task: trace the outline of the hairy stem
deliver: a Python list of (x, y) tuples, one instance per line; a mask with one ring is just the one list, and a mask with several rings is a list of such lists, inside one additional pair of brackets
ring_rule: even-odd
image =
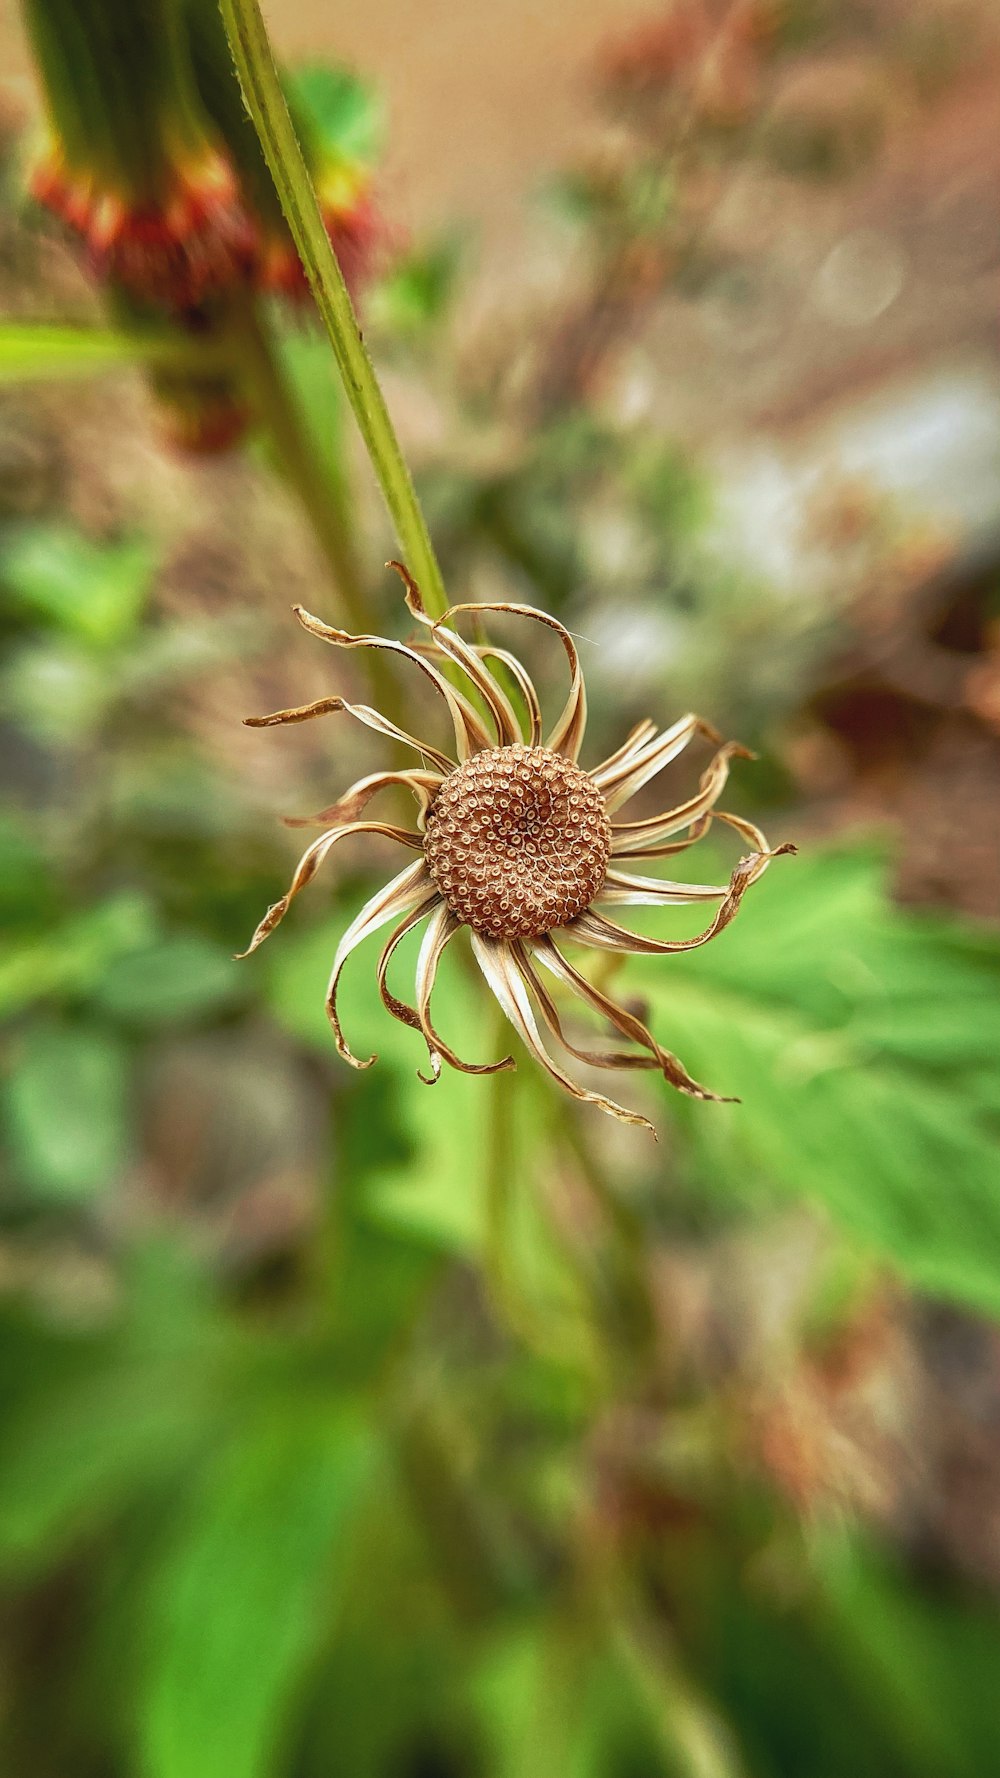
[(219, 0), (240, 84), (287, 221), (335, 355), (347, 395), (369, 455), (409, 569), (419, 583), (428, 611), (439, 617), (447, 606), (442, 577), (422, 512), (342, 274), (325, 229), (314, 190), (285, 101), (258, 0)]

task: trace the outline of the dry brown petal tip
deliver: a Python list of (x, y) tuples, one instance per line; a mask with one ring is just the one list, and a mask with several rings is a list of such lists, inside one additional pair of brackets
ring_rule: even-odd
[(300, 707), (294, 707), (260, 716), (253, 716), (242, 719), (243, 725), (252, 728), (263, 728), (308, 720), (318, 715), (337, 712), (345, 708), (345, 702), (340, 696), (329, 696)]
[(406, 603), (413, 616), (425, 620), (428, 616), (418, 584), (404, 564), (395, 559), (390, 559), (383, 565), (396, 572), (404, 584)]

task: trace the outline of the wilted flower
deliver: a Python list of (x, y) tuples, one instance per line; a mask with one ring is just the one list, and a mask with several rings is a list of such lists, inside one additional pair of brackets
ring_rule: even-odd
[(155, 189), (144, 191), (109, 186), (88, 170), (72, 166), (54, 142), (33, 169), (29, 188), (37, 201), (55, 213), (81, 239), (93, 275), (143, 300), (180, 311), (191, 310), (245, 282), (255, 254), (255, 235), (226, 161), (208, 148), (196, 154), (180, 154), (164, 171)]
[(200, 113), (184, 41), (171, 8), (158, 3), (140, 9), (107, 0), (76, 0), (67, 10), (49, 0), (26, 0), (25, 15), (39, 65), (48, 112), (49, 141), (34, 168), (30, 187), (37, 200), (58, 215), (81, 243), (93, 274), (133, 297), (165, 309), (189, 311), (246, 282), (254, 258), (255, 231), (223, 146)]
[[(597, 1067), (655, 1069), (680, 1091), (702, 1100), (719, 1097), (694, 1081), (674, 1055), (663, 1049), (637, 1015), (602, 992), (564, 956), (561, 941), (612, 952), (660, 955), (690, 950), (716, 936), (733, 918), (747, 889), (788, 845), (771, 850), (755, 825), (716, 808), (733, 757), (748, 755), (737, 743), (720, 744), (693, 797), (657, 816), (617, 820), (626, 804), (700, 733), (719, 743), (719, 735), (696, 715), (686, 715), (662, 732), (645, 719), (610, 757), (588, 772), (577, 764), (586, 723), (586, 691), (573, 638), (557, 620), (527, 604), (459, 604), (432, 622), (409, 573), (393, 562), (406, 583), (408, 609), (429, 631), (429, 641), (416, 646), (335, 629), (296, 606), (296, 616), (310, 633), (337, 646), (387, 649), (415, 663), (444, 701), (454, 730), (455, 758), (406, 733), (374, 709), (335, 696), (247, 721), (253, 728), (297, 722), (338, 710), (423, 756), (420, 767), (375, 773), (359, 780), (339, 801), (298, 825), (322, 824), (324, 832), (306, 849), (285, 895), (267, 911), (243, 956), (251, 955), (276, 926), (338, 841), (358, 833), (381, 834), (409, 847), (418, 857), (363, 906), (337, 946), (325, 1004), (340, 1055), (358, 1069), (377, 1060), (353, 1055), (342, 1032), (336, 999), (343, 966), (356, 946), (391, 921), (398, 921), (382, 951), (377, 973), (381, 997), (390, 1014), (423, 1034), (435, 1081), (444, 1061), (466, 1073), (487, 1074), (514, 1066), (511, 1056), (487, 1064), (461, 1061), (431, 1022), (431, 996), (440, 957), (455, 933), (467, 926), (475, 959), (508, 1019), (534, 1056), (565, 1089), (629, 1123), (651, 1126), (645, 1118), (576, 1083), (548, 1054), (537, 1019), (570, 1055)], [(536, 690), (522, 663), (503, 648), (468, 644), (448, 624), (465, 613), (513, 613), (556, 631), (568, 658), (572, 686), (565, 707), (546, 736)], [(714, 817), (735, 829), (752, 845), (725, 886), (679, 883), (633, 874), (621, 865), (678, 853), (703, 836)], [(667, 906), (717, 903), (708, 928), (689, 940), (660, 941), (624, 930), (601, 910), (628, 904)], [(635, 1049), (594, 1054), (571, 1044), (538, 965), (614, 1027)], [(416, 1005), (404, 1004), (387, 988), (387, 968), (400, 941), (424, 920), (428, 922), (416, 966)], [(413, 829), (358, 819), (376, 793), (398, 784), (413, 794), (418, 810)], [(460, 669), (488, 717), (446, 678), (442, 669)], [(505, 668), (524, 708), (520, 716), (491, 663)]]
[[(34, 199), (59, 217), (81, 248), (91, 274), (108, 287), (157, 311), (186, 317), (197, 311), (221, 312), (228, 298), (258, 289), (306, 299), (308, 286), (255, 130), (244, 106), (216, 0), (153, 0), (139, 8), (129, 0), (25, 0), (25, 15), (39, 65), (48, 116), (48, 136), (29, 178)], [(325, 69), (313, 72), (311, 84), (336, 113), (328, 126), (315, 121), (295, 82), (289, 81), (289, 96), (329, 236), (354, 293), (374, 270), (387, 235), (373, 192), (367, 145), (357, 119), (367, 101), (363, 88), (348, 75)], [(209, 407), (203, 424), (191, 400), (198, 439), (212, 439), (217, 430)]]

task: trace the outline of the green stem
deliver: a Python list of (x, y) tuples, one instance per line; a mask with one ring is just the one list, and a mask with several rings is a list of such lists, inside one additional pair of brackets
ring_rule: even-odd
[(623, 1574), (605, 1590), (604, 1601), (611, 1641), (644, 1702), (669, 1768), (679, 1778), (746, 1778), (746, 1767), (731, 1731), (712, 1700), (704, 1695), (685, 1671), (666, 1627), (650, 1616), (636, 1600), (634, 1582)]
[(574, 1104), (557, 1090), (555, 1100), (558, 1133), (575, 1164), (580, 1177), (606, 1222), (616, 1263), (615, 1283), (617, 1334), (634, 1359), (649, 1353), (655, 1337), (656, 1321), (648, 1275), (646, 1234), (641, 1220), (615, 1190), (605, 1173), (593, 1144), (587, 1140)]
[[(512, 1226), (513, 1193), (518, 1182), (516, 1141), (518, 1080), (516, 1071), (503, 1071), (490, 1077), (484, 1184), (484, 1271), (495, 1309), (511, 1332), (531, 1349), (555, 1355), (558, 1345), (552, 1329), (525, 1297), (516, 1280), (516, 1268), (513, 1264), (515, 1231)], [(496, 1013), (496, 1044), (501, 1050), (509, 1045), (510, 1030), (500, 1009)]]
[[(509, 1314), (513, 1307), (508, 1259), (509, 1247), (510, 1199), (514, 1170), (514, 1100), (517, 1083), (514, 1073), (498, 1072), (490, 1078), (487, 1144), (485, 1163), (485, 1210), (484, 1251), (485, 1269), (497, 1306)], [(501, 1042), (507, 1034), (500, 1030)]]
[(443, 581), (421, 508), (335, 255), (330, 244), (278, 76), (258, 0), (219, 0), (243, 95), (260, 140), (290, 232), (300, 256), (337, 361), (344, 385), (398, 537), (401, 551), (420, 587), (428, 610), (437, 617), (448, 607)]
[[(356, 632), (366, 632), (370, 626), (367, 597), (353, 541), (349, 490), (345, 477), (323, 461), (312, 439), (267, 327), (256, 308), (249, 305), (235, 316), (232, 324), (234, 344), (246, 376), (257, 413), (270, 434), (281, 467), (302, 506), (331, 573), (349, 626)], [(366, 662), (376, 703), (396, 722), (404, 721), (400, 695), (382, 654), (370, 650)]]

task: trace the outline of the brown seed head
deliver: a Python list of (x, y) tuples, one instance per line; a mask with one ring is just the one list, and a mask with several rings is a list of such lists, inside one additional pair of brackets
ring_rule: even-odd
[(439, 791), (427, 818), (425, 848), (428, 870), (450, 909), (464, 923), (488, 937), (510, 939), (542, 935), (571, 920), (587, 908), (604, 881), (611, 850), (611, 829), (602, 795), (592, 779), (572, 762), (545, 748), (516, 745), (480, 752), (448, 777)]

